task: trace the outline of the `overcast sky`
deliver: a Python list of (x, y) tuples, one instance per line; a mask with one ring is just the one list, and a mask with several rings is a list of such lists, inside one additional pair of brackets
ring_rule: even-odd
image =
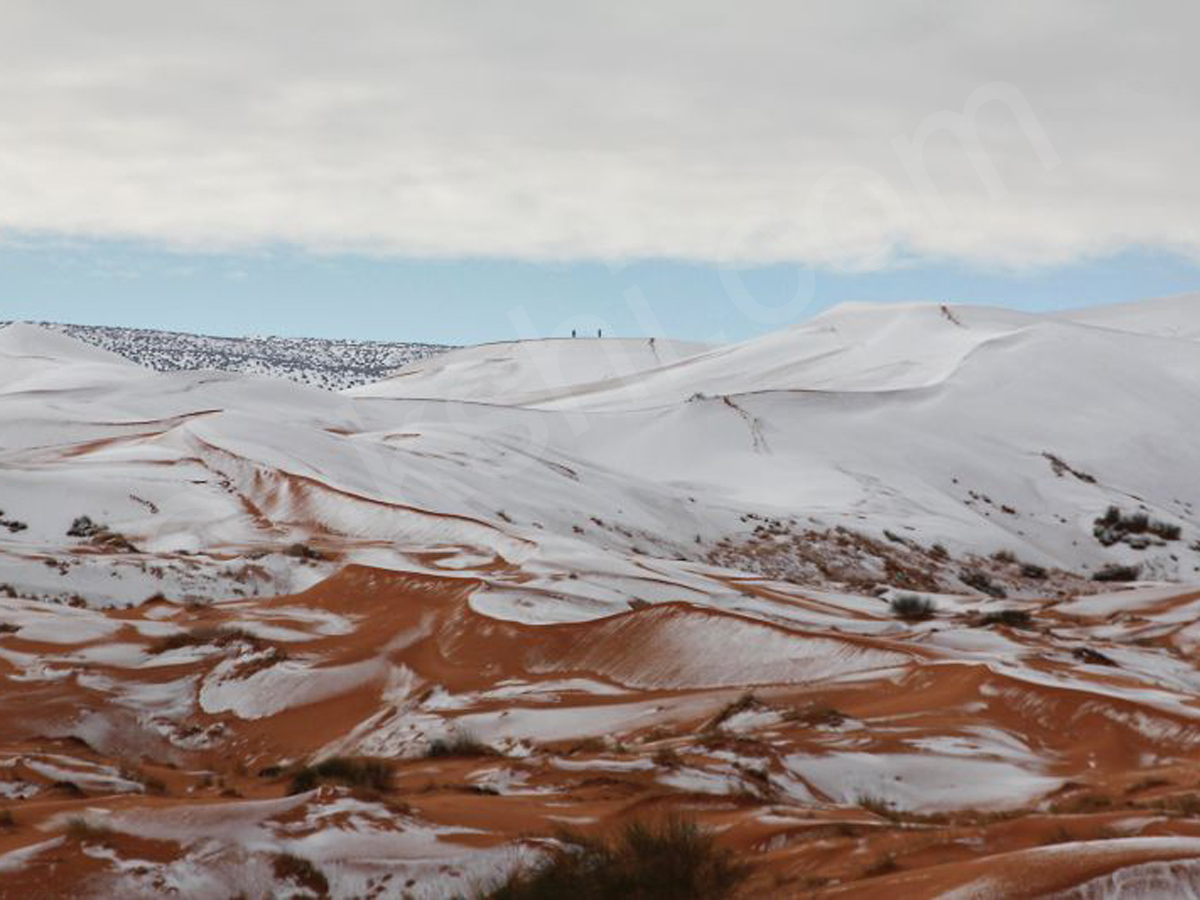
[(1194, 48), (1200, 5), (1193, 2), (786, 2), (428, 3), (278, 0), (189, 4), (159, 0), (6, 0), (0, 8), (0, 240), (12, 248), (72, 241), (135, 243), (144, 250), (235, 257), (287, 248), (289, 253), (375, 256), (382, 260), (485, 260), (565, 264), (662, 259), (705, 266), (792, 264), (840, 275), (940, 265), (987, 271), (1046, 271), (1127, 253), (1171, 254), (1190, 264), (1200, 257), (1200, 62)]

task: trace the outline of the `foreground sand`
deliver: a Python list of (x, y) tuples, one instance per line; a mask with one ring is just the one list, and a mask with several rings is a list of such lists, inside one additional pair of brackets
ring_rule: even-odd
[[(721, 842), (755, 865), (745, 896), (1034, 897), (1102, 880), (1195, 882), (1200, 854), (1200, 717), (1192, 631), (1200, 594), (1145, 591), (1075, 600), (1004, 604), (1032, 612), (1030, 627), (982, 626), (977, 612), (952, 613), (896, 630), (886, 603), (871, 597), (818, 598), (763, 587), (758, 617), (670, 601), (584, 622), (532, 625), (492, 618), (471, 608), (482, 577), (400, 573), (352, 565), (300, 595), (190, 607), (156, 599), (129, 610), (90, 611), (5, 598), (0, 606), (3, 734), (0, 793), (14, 820), (0, 832), (0, 895), (7, 897), (306, 895), (304, 885), (276, 869), (282, 853), (310, 859), (336, 896), (464, 897), (537, 853), (565, 826), (593, 833), (631, 819), (681, 813), (717, 830)], [(332, 783), (289, 795), (290, 775), (303, 763), (338, 755), (381, 757), (394, 762), (395, 786), (383, 791)], [(827, 620), (820, 631), (795, 624), (797, 607)], [(439, 739), (462, 750), (429, 759)]]

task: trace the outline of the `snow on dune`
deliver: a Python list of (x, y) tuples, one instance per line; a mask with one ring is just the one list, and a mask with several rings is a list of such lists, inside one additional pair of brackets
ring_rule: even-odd
[(1188, 294), (1179, 296), (1122, 304), (1103, 305), (1068, 311), (1060, 314), (1062, 319), (1120, 331), (1196, 340), (1200, 340), (1200, 294)]
[(364, 397), (456, 400), (524, 406), (556, 394), (586, 389), (586, 385), (631, 377), (707, 350), (706, 345), (659, 339), (603, 339), (581, 338), (494, 343), (456, 350), (410, 365), (388, 379), (348, 391), (351, 396)]
[(576, 669), (598, 673), (628, 686), (643, 688), (689, 688), (761, 683), (788, 683), (830, 681), (844, 675), (901, 666), (910, 660), (905, 654), (861, 646), (848, 641), (791, 633), (776, 627), (700, 609), (660, 606), (654, 609), (607, 620), (588, 633), (588, 641), (575, 644), (564, 654), (542, 662), (549, 670)]

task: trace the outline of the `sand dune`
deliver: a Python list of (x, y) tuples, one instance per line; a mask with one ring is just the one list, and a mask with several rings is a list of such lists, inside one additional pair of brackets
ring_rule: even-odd
[[(1186, 297), (1147, 307), (1136, 328), (1118, 309), (1048, 317), (965, 306), (842, 307), (798, 328), (730, 348), (583, 340), (473, 348), (422, 362), (398, 378), (340, 395), (260, 376), (154, 371), (27, 325), (0, 330), (0, 807), (0, 897), (312, 896), (461, 897), (544, 853), (564, 824), (592, 833), (676, 811), (699, 820), (754, 866), (745, 897), (1102, 897), (1180, 894), (1198, 884), (1200, 745), (1198, 443), (1189, 437), (1200, 380), (1200, 309)], [(304, 770), (341, 757), (384, 761), (391, 785)], [(928, 615), (901, 616), (896, 609), (926, 602)]]

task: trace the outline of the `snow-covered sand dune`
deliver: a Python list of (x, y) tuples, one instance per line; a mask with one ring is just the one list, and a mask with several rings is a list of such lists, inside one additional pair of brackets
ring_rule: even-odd
[[(1200, 443), (1191, 432), (1200, 400), (1200, 299), (1187, 297), (1049, 316), (941, 304), (838, 307), (803, 325), (730, 347), (584, 338), (471, 347), (415, 363), (391, 378), (339, 394), (261, 375), (206, 371), (157, 372), (36, 325), (0, 328), (0, 802), (16, 823), (0, 829), (1, 892), (36, 888), (53, 868), (72, 896), (232, 896), (271, 884), (283, 853), (312, 859), (333, 896), (384, 895), (397, 883), (414, 896), (447, 897), (532, 856), (564, 821), (598, 827), (649, 810), (687, 810), (758, 864), (749, 896), (1030, 895), (1192, 879), (1178, 861), (1194, 854), (1200, 673), (1194, 662), (1200, 562)], [(288, 799), (289, 780), (304, 764), (336, 755), (383, 757), (394, 767), (395, 789), (366, 790), (329, 778)]]

